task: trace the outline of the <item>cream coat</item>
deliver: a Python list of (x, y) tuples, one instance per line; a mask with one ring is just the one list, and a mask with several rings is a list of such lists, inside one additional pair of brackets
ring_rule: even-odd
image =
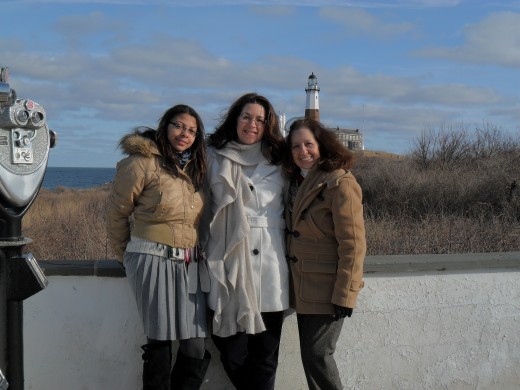
[(281, 172), (281, 167), (270, 165), (260, 154), (260, 144), (256, 145), (229, 145), (223, 149), (208, 148), (208, 191), (207, 212), (201, 227), (201, 245), (205, 245), (211, 280), (211, 291), (208, 297), (208, 305), (215, 313), (213, 324), (213, 333), (225, 337), (243, 330), (247, 333), (259, 333), (265, 329), (261, 321), (260, 312), (280, 311), (289, 308), (289, 272), (285, 257), (284, 229), (285, 229), (283, 196), (284, 182)]
[[(180, 248), (192, 248), (198, 243), (198, 228), (203, 206), (202, 196), (200, 192), (196, 192), (188, 175), (181, 171), (178, 177), (174, 177), (162, 168), (158, 159), (160, 155), (153, 141), (137, 134), (130, 134), (123, 139), (122, 146), (123, 151), (130, 155), (118, 162), (107, 211), (107, 227), (108, 235), (119, 261), (123, 260), (123, 255), (131, 234), (140, 238)], [(133, 213), (133, 227), (131, 231), (129, 218)]]
[(288, 257), (290, 263), (292, 288), (291, 305), (300, 314), (334, 314), (333, 304), (351, 308), (355, 307), (358, 294), (363, 286), (363, 265), (366, 249), (365, 232), (360, 187), (352, 174), (342, 169), (328, 173), (313, 167), (299, 188), (293, 207), (292, 216), (286, 209), (286, 218), (289, 234), (287, 239)]

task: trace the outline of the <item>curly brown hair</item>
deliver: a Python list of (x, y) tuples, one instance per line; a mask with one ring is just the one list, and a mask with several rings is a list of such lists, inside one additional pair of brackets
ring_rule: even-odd
[(238, 98), (229, 108), (227, 112), (221, 116), (220, 122), (213, 133), (208, 136), (208, 145), (221, 149), (230, 141), (238, 141), (237, 128), (237, 120), (245, 105), (255, 103), (260, 105), (264, 108), (266, 121), (264, 133), (262, 140), (262, 152), (265, 158), (272, 164), (276, 165), (281, 163), (285, 144), (284, 139), (280, 131), (278, 116), (268, 99), (263, 96), (256, 93), (247, 93)]
[(328, 129), (320, 122), (310, 118), (305, 118), (297, 120), (291, 124), (288, 135), (286, 137), (286, 148), (283, 159), (283, 170), (288, 178), (300, 172), (300, 168), (295, 164), (292, 157), (291, 146), (292, 135), (298, 130), (304, 128), (309, 129), (318, 143), (320, 154), (320, 158), (317, 164), (320, 169), (326, 172), (330, 172), (336, 169), (342, 168), (347, 170), (353, 167), (354, 161), (354, 156), (352, 152), (344, 146), (333, 131)]

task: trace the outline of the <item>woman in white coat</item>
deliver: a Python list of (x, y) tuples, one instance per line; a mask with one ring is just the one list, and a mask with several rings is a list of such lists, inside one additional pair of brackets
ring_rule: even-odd
[(237, 389), (274, 389), (283, 316), (283, 311), (288, 308), (288, 268), (285, 257), (284, 228), (285, 230), (283, 197), (284, 181), (282, 175), (281, 164), (284, 141), (279, 129), (278, 117), (270, 102), (266, 98), (255, 93), (248, 93), (236, 100), (222, 118), (214, 133), (209, 136), (207, 182), (205, 216), (201, 225), (201, 244), (205, 246), (211, 281), (211, 288), (208, 298), (208, 305), (213, 313), (212, 336), (227, 375)]

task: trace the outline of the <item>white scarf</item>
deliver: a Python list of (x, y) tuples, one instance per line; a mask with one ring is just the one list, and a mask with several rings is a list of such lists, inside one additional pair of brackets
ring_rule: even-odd
[(213, 243), (208, 247), (207, 258), (209, 268), (213, 278), (212, 282), (217, 282), (217, 299), (213, 321), (213, 334), (224, 338), (242, 331), (252, 335), (266, 330), (259, 310), (256, 292), (254, 288), (252, 264), (249, 247), (248, 236), (250, 229), (244, 207), (251, 196), (247, 178), (242, 168), (251, 169), (266, 159), (261, 152), (261, 142), (251, 145), (244, 145), (234, 142), (230, 142), (222, 149), (216, 149), (215, 153), (224, 157), (215, 178), (211, 178), (211, 187), (214, 199), (217, 203), (217, 207), (209, 228)]

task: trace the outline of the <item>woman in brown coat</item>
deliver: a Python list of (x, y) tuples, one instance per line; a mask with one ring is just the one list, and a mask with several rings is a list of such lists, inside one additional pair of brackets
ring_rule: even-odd
[[(107, 209), (107, 223), (108, 235), (118, 259), (124, 266), (148, 342), (143, 347), (143, 390), (197, 389), (201, 386), (210, 361), (210, 354), (205, 349), (205, 339), (207, 335), (205, 292), (209, 292), (209, 278), (206, 263), (198, 250), (198, 228), (203, 206), (202, 184), (206, 169), (206, 160), (203, 123), (196, 111), (187, 105), (179, 104), (168, 109), (160, 119), (157, 129), (141, 127), (123, 137), (120, 146), (127, 156), (118, 163)], [(179, 346), (172, 370), (172, 341), (178, 341)]]
[(363, 285), (363, 265), (366, 249), (365, 234), (360, 186), (349, 170), (353, 162), (352, 153), (342, 145), (333, 132), (329, 131), (319, 122), (306, 118), (293, 122), (286, 140), (289, 151), (285, 154), (285, 171), (290, 180), (286, 209), (286, 221), (288, 230), (287, 245), (292, 287), (291, 306), (296, 309), (302, 361), (309, 388), (313, 390), (321, 389), (334, 390), (343, 388), (337, 367), (333, 356), (345, 317), (350, 317), (356, 305), (357, 296)]

